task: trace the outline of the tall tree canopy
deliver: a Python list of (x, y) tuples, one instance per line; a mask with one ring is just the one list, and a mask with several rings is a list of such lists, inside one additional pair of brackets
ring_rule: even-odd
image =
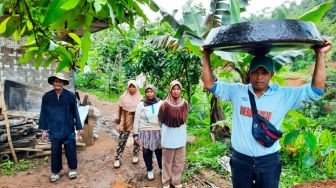
[(149, 6), (152, 10), (157, 11), (157, 7), (149, 0), (124, 0), (122, 1), (108, 0), (40, 0), (36, 1), (28, 0), (5, 0), (0, 5), (0, 35), (7, 37), (11, 36), (16, 40), (26, 37), (26, 44), (23, 48), (27, 51), (19, 62), (21, 63), (34, 62), (35, 67), (44, 66), (48, 66), (54, 62), (58, 62), (57, 72), (66, 67), (73, 68), (77, 66), (83, 68), (88, 58), (88, 54), (91, 43), (90, 36), (92, 32), (108, 28), (115, 28), (119, 30), (119, 25), (126, 24), (133, 26), (135, 18), (140, 15), (147, 22), (147, 17), (143, 12), (139, 5), (142, 4)]

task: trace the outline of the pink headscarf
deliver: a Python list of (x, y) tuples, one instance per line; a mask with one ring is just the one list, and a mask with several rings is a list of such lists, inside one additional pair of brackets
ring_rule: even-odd
[[(140, 93), (139, 90), (138, 86), (135, 80), (129, 80), (127, 84), (127, 88), (125, 92), (120, 98), (118, 102), (119, 106), (122, 107), (123, 110), (130, 112), (135, 112), (138, 104), (143, 98)], [(128, 89), (130, 85), (134, 85), (136, 88), (136, 90), (134, 94), (132, 96), (129, 92)]]
[(179, 81), (175, 80), (171, 82), (170, 85), (170, 91), (166, 99), (164, 100), (169, 103), (171, 104), (169, 105), (178, 106), (183, 105), (185, 101), (183, 100), (181, 96), (176, 100), (174, 100), (171, 93), (174, 86), (177, 85), (180, 87), (180, 88), (182, 92), (182, 85)]

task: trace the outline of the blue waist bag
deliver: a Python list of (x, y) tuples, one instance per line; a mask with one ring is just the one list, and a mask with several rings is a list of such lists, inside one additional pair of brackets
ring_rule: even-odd
[(276, 141), (282, 137), (282, 132), (276, 129), (276, 127), (270, 122), (265, 118), (263, 116), (259, 115), (257, 109), (254, 96), (251, 92), (252, 91), (248, 90), (252, 111), (252, 116), (253, 120), (252, 125), (252, 134), (253, 136), (258, 142), (259, 143), (265, 147), (271, 147)]

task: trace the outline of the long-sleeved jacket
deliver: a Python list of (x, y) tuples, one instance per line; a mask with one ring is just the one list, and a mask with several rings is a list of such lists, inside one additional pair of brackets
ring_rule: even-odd
[(65, 89), (63, 89), (58, 99), (55, 89), (44, 94), (42, 99), (42, 103), (39, 124), (39, 129), (49, 130), (49, 134), (50, 138), (57, 138), (61, 139), (70, 137), (75, 135), (75, 126), (77, 131), (78, 130), (82, 129), (82, 125), (79, 116), (76, 99), (75, 95), (71, 92)]
[(144, 107), (144, 102), (140, 102), (137, 107), (135, 114), (135, 115), (132, 133), (135, 135), (139, 133), (139, 130), (161, 130), (158, 120), (158, 112), (162, 103), (161, 99), (160, 101), (156, 103), (149, 106)]

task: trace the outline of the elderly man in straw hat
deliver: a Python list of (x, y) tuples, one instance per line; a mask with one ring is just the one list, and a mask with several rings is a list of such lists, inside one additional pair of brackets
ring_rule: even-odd
[(52, 175), (50, 178), (51, 183), (60, 180), (60, 172), (62, 168), (62, 145), (64, 145), (65, 153), (68, 162), (69, 170), (69, 178), (77, 178), (76, 168), (77, 170), (76, 142), (75, 127), (79, 135), (83, 135), (82, 125), (79, 116), (76, 98), (74, 94), (63, 87), (69, 84), (69, 80), (65, 78), (64, 74), (58, 73), (48, 78), (48, 83), (53, 85), (54, 89), (44, 94), (42, 99), (42, 103), (39, 124), (39, 129), (43, 129), (42, 136), (42, 140), (46, 140), (48, 130), (51, 143), (51, 167)]

